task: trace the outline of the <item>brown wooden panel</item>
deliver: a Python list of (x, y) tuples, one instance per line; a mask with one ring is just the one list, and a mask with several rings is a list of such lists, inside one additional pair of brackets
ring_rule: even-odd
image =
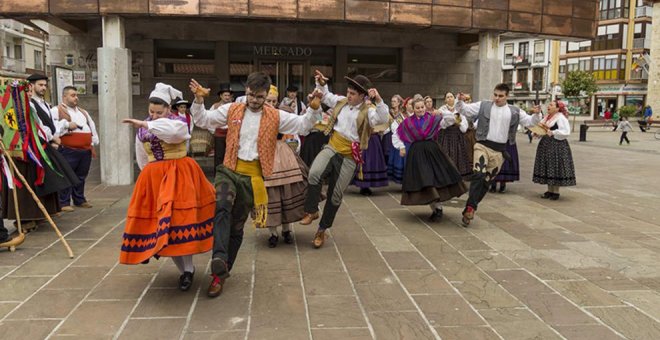
[(433, 0), (388, 0), (392, 3), (405, 3), (422, 4), (432, 4), (433, 2)]
[(572, 10), (573, 2), (586, 1), (584, 0), (543, 0), (543, 14), (545, 15), (568, 16), (572, 16)]
[(597, 25), (596, 21), (573, 18), (572, 21), (573, 25), (572, 30), (572, 35), (578, 37), (582, 37), (591, 38), (596, 34), (597, 30)]
[(346, 0), (346, 20), (357, 22), (367, 22), (384, 24), (389, 22), (389, 1), (379, 1), (357, 0)]
[(558, 35), (563, 36), (570, 36), (572, 32), (572, 18), (567, 17), (544, 15), (542, 22), (542, 34)]
[(298, 18), (303, 19), (335, 20), (344, 20), (344, 0), (298, 0)]
[(292, 18), (297, 18), (297, 0), (249, 0), (249, 6), (250, 16), (263, 17)]
[[(509, 9), (509, 0), (473, 0), (473, 8), (490, 9), (499, 10), (503, 10), (505, 11)], [(513, 2), (516, 2), (521, 0), (513, 0)]]
[(592, 1), (581, 0), (583, 1), (573, 1), (573, 17), (582, 19), (595, 20), (597, 19), (598, 12), (597, 9), (597, 2)]
[(512, 31), (525, 32), (534, 33), (538, 33), (541, 31), (542, 15), (538, 14), (518, 12), (509, 12), (509, 18), (508, 29)]
[(433, 5), (433, 14), (432, 21), (433, 25), (438, 26), (463, 27), (471, 28), (472, 24), (472, 10), (469, 8), (464, 8), (451, 6)]
[(47, 14), (49, 11), (48, 0), (30, 0), (12, 1), (2, 0), (0, 3), (0, 13), (12, 14), (15, 13), (40, 13)]
[(155, 15), (199, 15), (199, 0), (150, 0), (149, 7), (150, 14)]
[(526, 12), (539, 14), (541, 13), (543, 0), (526, 0), (522, 1), (514, 0), (510, 1), (510, 5), (509, 10), (513, 11), (522, 12)]
[(97, 0), (50, 0), (50, 12), (54, 14), (58, 14), (71, 13), (75, 14), (88, 13), (92, 13), (97, 14), (99, 10), (98, 4)]
[(433, 3), (435, 5), (458, 6), (456, 7), (472, 7), (472, 0), (434, 0)]
[(200, 14), (207, 16), (248, 16), (248, 0), (200, 0)]
[(119, 13), (142, 14), (148, 14), (149, 10), (149, 4), (148, 0), (99, 0), (99, 9), (100, 13), (104, 14)]
[(480, 9), (473, 9), (472, 18), (473, 16), (473, 28), (482, 29), (497, 29), (506, 30), (508, 25), (508, 21), (507, 12), (503, 11)]
[(431, 25), (432, 15), (432, 6), (429, 4), (414, 4), (398, 3), (392, 2), (390, 6), (390, 22), (394, 23), (403, 24), (426, 25)]

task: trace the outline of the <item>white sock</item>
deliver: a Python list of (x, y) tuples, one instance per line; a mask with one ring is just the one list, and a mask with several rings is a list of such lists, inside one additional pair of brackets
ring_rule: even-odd
[(271, 235), (273, 235), (277, 236), (277, 227), (268, 227), (269, 231), (270, 231)]
[(441, 210), (443, 209), (442, 204), (441, 202), (434, 202), (430, 204), (429, 205), (430, 207), (434, 212), (437, 208), (437, 210)]
[(282, 230), (283, 232), (290, 231), (292, 226), (292, 223), (284, 223), (286, 224), (282, 224)]
[(193, 255), (186, 255), (181, 257), (183, 261), (184, 269), (184, 271), (193, 273), (194, 271), (193, 259)]
[(171, 258), (174, 263), (177, 267), (182, 274), (185, 270), (185, 267), (183, 257), (181, 256), (176, 256), (178, 257), (173, 257)]

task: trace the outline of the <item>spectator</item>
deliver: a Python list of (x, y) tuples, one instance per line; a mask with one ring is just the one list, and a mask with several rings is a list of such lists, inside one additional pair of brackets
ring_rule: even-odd
[(627, 117), (622, 117), (620, 122), (619, 122), (618, 126), (621, 130), (622, 134), (621, 134), (619, 146), (620, 144), (621, 146), (624, 140), (626, 141), (628, 145), (630, 145), (630, 141), (627, 137), (627, 133), (632, 131), (632, 127), (628, 120), (627, 121)]

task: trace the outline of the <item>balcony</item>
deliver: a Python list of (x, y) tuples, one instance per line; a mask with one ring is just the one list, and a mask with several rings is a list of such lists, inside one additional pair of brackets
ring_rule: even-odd
[(647, 17), (652, 17), (652, 7), (650, 6), (644, 6), (636, 8), (636, 18)]
[(635, 70), (631, 71), (630, 78), (632, 80), (648, 80), (648, 73), (644, 70), (642, 68), (638, 68), (638, 70)]
[(520, 56), (513, 56), (513, 60), (512, 64), (516, 67), (520, 67), (529, 66), (534, 58), (530, 55), (522, 55)]
[(12, 72), (19, 73), (25, 73), (25, 64), (24, 60), (5, 57), (1, 57), (0, 60), (0, 69)]
[(528, 82), (518, 82), (513, 84), (513, 90), (515, 93), (526, 92), (530, 92), (530, 83)]
[(650, 49), (651, 45), (651, 39), (649, 38), (635, 38), (633, 41), (633, 49)]

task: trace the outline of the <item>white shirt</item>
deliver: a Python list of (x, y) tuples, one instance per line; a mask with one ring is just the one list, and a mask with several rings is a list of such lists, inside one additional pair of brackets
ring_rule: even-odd
[[(439, 110), (443, 118), (441, 122), (441, 129), (445, 129), (449, 127), (454, 125), (456, 120), (455, 115), (457, 111), (455, 107), (452, 111), (447, 105), (443, 105)], [(459, 128), (462, 133), (466, 132), (468, 128), (468, 121), (464, 115), (460, 115), (461, 117), (461, 121), (459, 125)]]
[[(487, 140), (498, 143), (506, 143), (508, 140), (509, 129), (512, 113), (508, 105), (500, 107), (493, 102), (490, 115), (489, 130), (488, 128)], [(462, 101), (457, 101), (455, 109), (463, 115), (469, 118), (477, 119), (482, 102), (466, 104)], [(532, 126), (541, 121), (539, 114), (529, 115), (522, 109), (519, 112), (519, 123), (526, 127)]]
[[(359, 109), (361, 104), (357, 106), (353, 106), (346, 104), (338, 115), (333, 129), (338, 132), (343, 136), (353, 142), (359, 142), (360, 140), (358, 133), (357, 121), (357, 117), (359, 113)], [(388, 122), (389, 112), (389, 108), (382, 100), (376, 104), (376, 108), (368, 108), (368, 116), (369, 124), (372, 128), (378, 125), (385, 124)], [(321, 90), (323, 94), (322, 102), (333, 109), (338, 102), (346, 98), (346, 97), (334, 94), (329, 91), (327, 85), (323, 86), (317, 84), (317, 88)]]
[(391, 125), (392, 135), (392, 143), (395, 148), (399, 150), (404, 149), (405, 149), (405, 145), (401, 140), (397, 132), (400, 124), (399, 124), (395, 119)]
[[(250, 161), (258, 159), (257, 141), (262, 111), (254, 112), (246, 107), (241, 127), (239, 141), (238, 158), (245, 161)], [(300, 116), (279, 110), (279, 132), (285, 134), (307, 134), (314, 124), (319, 118), (321, 110), (313, 110), (309, 107), (306, 113)], [(203, 104), (193, 103), (191, 109), (191, 114), (196, 125), (201, 128), (208, 129), (212, 129), (227, 126), (238, 122), (227, 122), (229, 109), (232, 103), (223, 105), (214, 110), (206, 110)]]
[(56, 127), (58, 136), (62, 136), (73, 133), (92, 133), (92, 145), (99, 145), (99, 139), (95, 124), (90, 116), (85, 114), (77, 107), (73, 108), (67, 106), (67, 112), (71, 118), (71, 121), (77, 124), (79, 128), (69, 132), (68, 126), (69, 122), (65, 119), (60, 120), (59, 116), (58, 107), (53, 107), (51, 110), (51, 116)]
[[(147, 130), (164, 142), (170, 144), (178, 144), (188, 140), (192, 137), (189, 135), (187, 124), (181, 121), (164, 118), (161, 118), (153, 121), (147, 122)], [(142, 169), (148, 164), (148, 155), (143, 144), (136, 135), (135, 142), (135, 148), (136, 158), (139, 168)]]
[[(51, 119), (52, 120), (51, 112), (51, 108), (49, 104), (42, 98), (36, 95), (32, 95), (31, 99), (34, 99), (37, 103), (48, 115)], [(39, 117), (37, 115), (37, 117), (42, 128), (46, 136), (48, 141), (52, 140), (53, 135), (57, 132), (55, 131), (50, 131), (50, 129), (47, 125), (43, 123)]]

